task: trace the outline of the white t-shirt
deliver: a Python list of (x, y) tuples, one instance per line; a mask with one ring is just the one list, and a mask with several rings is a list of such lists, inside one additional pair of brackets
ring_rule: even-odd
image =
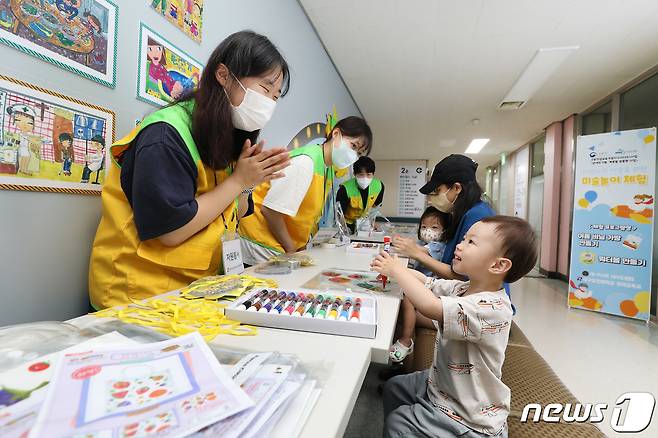
[[(302, 202), (305, 197), (313, 179), (314, 167), (313, 159), (306, 155), (300, 155), (292, 158), (289, 166), (284, 171), (285, 177), (272, 181), (271, 186), (263, 201), (263, 205), (273, 210), (289, 216), (295, 216)], [(241, 248), (244, 262), (248, 264), (253, 265), (267, 260), (272, 256), (278, 254), (278, 252), (264, 247), (245, 239), (241, 239)]]
[(427, 391), (428, 398), (434, 405), (452, 418), (483, 434), (498, 435), (506, 425), (506, 420), (510, 410), (510, 390), (501, 380), (502, 368), (513, 314), (510, 300), (503, 289), (493, 292), (483, 292), (462, 296), (468, 289), (468, 282), (427, 278), (425, 286), (441, 299), (443, 308), (443, 325), (433, 322), (438, 329), (433, 364), (429, 371)]

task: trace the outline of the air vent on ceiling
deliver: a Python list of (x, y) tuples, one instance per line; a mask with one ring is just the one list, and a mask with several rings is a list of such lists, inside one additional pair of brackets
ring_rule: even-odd
[(499, 106), (500, 111), (501, 110), (517, 110), (521, 108), (525, 105), (525, 101), (503, 101)]

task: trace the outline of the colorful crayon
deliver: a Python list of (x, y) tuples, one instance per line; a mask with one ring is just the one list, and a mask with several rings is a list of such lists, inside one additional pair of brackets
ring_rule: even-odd
[(252, 304), (268, 294), (268, 290), (264, 289), (259, 292), (251, 297), (251, 298), (247, 300), (242, 304), (238, 306), (238, 309), (243, 310), (245, 310), (249, 308)]
[(271, 299), (277, 296), (277, 292), (273, 290), (267, 295), (260, 298), (261, 299), (252, 303), (251, 307), (247, 308), (247, 311), (257, 311), (261, 309), (264, 304), (268, 303)]
[(275, 308), (274, 310), (279, 313), (281, 313), (288, 303), (295, 299), (296, 295), (292, 292), (290, 292), (285, 299), (281, 300)]
[(304, 317), (314, 317), (319, 306), (322, 302), (323, 301), (323, 297), (322, 295), (318, 295), (307, 310), (305, 314), (304, 313)]
[(285, 312), (286, 312), (290, 315), (292, 315), (296, 307), (297, 303), (302, 302), (305, 300), (305, 296), (303, 293), (299, 293), (296, 298), (290, 301), (284, 311)]
[(312, 302), (315, 298), (313, 294), (308, 294), (305, 299), (301, 302), (294, 312), (293, 316), (301, 316), (304, 314), (306, 307), (307, 304)]
[(351, 299), (352, 298), (348, 297), (345, 302), (340, 313), (340, 315), (338, 319), (341, 320), (346, 321), (348, 318), (350, 309), (352, 305)]
[(360, 298), (356, 298), (354, 307), (350, 317), (350, 321), (354, 320), (359, 321), (360, 319), (361, 300)]
[(322, 305), (319, 310), (315, 316), (316, 318), (320, 318), (324, 319), (327, 315), (327, 311), (331, 303), (331, 297), (329, 296), (325, 296), (325, 300), (323, 301)]
[(265, 312), (270, 312), (272, 308), (273, 308), (277, 305), (278, 305), (281, 300), (285, 299), (286, 295), (286, 293), (282, 291), (283, 292), (279, 292), (277, 296), (269, 301), (269, 302), (264, 304), (262, 308), (258, 311)]
[(342, 302), (342, 297), (338, 296), (339, 297), (336, 297), (334, 302), (331, 307), (329, 313), (328, 318), (333, 320), (337, 319), (338, 315), (338, 308), (341, 306)]

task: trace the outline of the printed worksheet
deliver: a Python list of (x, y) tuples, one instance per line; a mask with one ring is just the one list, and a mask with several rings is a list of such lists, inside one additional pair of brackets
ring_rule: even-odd
[(90, 348), (97, 345), (128, 345), (135, 342), (116, 332), (111, 332), (89, 340), (66, 350), (48, 354), (4, 372), (0, 373), (0, 436), (4, 438), (11, 438), (26, 437), (36, 420), (46, 394), (46, 387), (53, 376), (53, 369), (58, 359), (64, 352), (82, 348)]
[(71, 436), (100, 437), (175, 437), (184, 436), (250, 408), (254, 403), (239, 386), (228, 377), (201, 336), (197, 332), (161, 342), (128, 347), (98, 347), (64, 354), (56, 366), (44, 403), (30, 437), (67, 437)]

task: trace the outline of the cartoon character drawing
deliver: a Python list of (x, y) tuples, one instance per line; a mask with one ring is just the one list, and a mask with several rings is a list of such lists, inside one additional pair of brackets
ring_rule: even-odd
[(448, 369), (453, 372), (457, 374), (471, 374), (471, 372), (474, 368), (474, 365), (469, 363), (449, 363), (448, 365)]
[(499, 414), (497, 413), (503, 409), (503, 407), (502, 406), (498, 406), (494, 404), (491, 404), (482, 408), (481, 409), (481, 415), (486, 415), (490, 417), (493, 417)]
[(77, 17), (79, 12), (79, 8), (81, 5), (81, 0), (57, 0), (55, 1), (57, 9), (66, 17), (66, 19), (70, 21)]
[(95, 16), (89, 12), (86, 12), (82, 15), (87, 19), (82, 22), (88, 32), (87, 35), (89, 37), (93, 37), (94, 35), (98, 35), (102, 34), (102, 24), (100, 20)]
[(460, 303), (458, 305), (460, 309), (458, 313), (458, 323), (462, 330), (463, 337), (467, 337), (469, 332), (469, 326), (468, 317), (463, 310), (463, 308)]
[[(193, 88), (194, 84), (190, 79), (175, 71), (171, 71), (167, 70), (166, 51), (165, 47), (149, 37), (148, 41), (147, 56), (149, 63), (149, 77), (157, 84), (161, 84), (165, 94), (175, 100), (182, 95), (185, 90), (185, 88)], [(182, 81), (186, 81), (186, 87)]]
[(98, 134), (91, 139), (91, 144), (92, 152), (87, 154), (85, 158), (86, 161), (82, 176), (81, 183), (89, 183), (92, 172), (96, 172), (96, 176), (95, 181), (91, 184), (99, 184), (99, 178), (100, 172), (103, 168), (105, 153), (105, 141), (103, 137)]
[(34, 130), (36, 114), (33, 108), (25, 104), (21, 103), (12, 105), (6, 109), (7, 113), (11, 116), (11, 121), (13, 125), (19, 132), (18, 157), (18, 172), (28, 175), (33, 175), (29, 169), (31, 156), (30, 141), (30, 137)]
[(61, 156), (63, 164), (61, 170), (58, 175), (64, 174), (66, 176), (71, 176), (71, 167), (74, 157), (74, 153), (72, 144), (73, 138), (70, 133), (61, 133), (58, 138), (60, 142), (61, 146)]
[(482, 299), (478, 301), (478, 306), (482, 307), (483, 308), (490, 308), (493, 310), (498, 310), (502, 309), (504, 305), (503, 300), (499, 298), (494, 298), (496, 299)]
[(588, 298), (592, 296), (592, 292), (589, 290), (589, 286), (584, 283), (580, 283), (577, 285), (570, 279), (569, 284), (572, 289), (572, 292), (576, 298), (583, 300)]

